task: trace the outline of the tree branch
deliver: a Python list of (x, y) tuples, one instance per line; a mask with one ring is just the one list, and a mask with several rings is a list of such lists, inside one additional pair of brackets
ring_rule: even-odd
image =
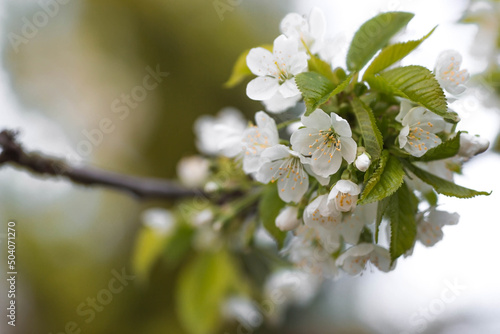
[(141, 199), (178, 199), (187, 197), (202, 196), (206, 195), (200, 190), (187, 188), (175, 182), (162, 179), (135, 177), (93, 168), (85, 167), (74, 167), (70, 166), (60, 159), (47, 157), (37, 153), (29, 153), (25, 152), (21, 144), (16, 141), (17, 132), (10, 130), (3, 130), (0, 134), (0, 165), (8, 163), (23, 168), (40, 175), (59, 177), (64, 177), (77, 184), (89, 186), (95, 185), (108, 187), (117, 190), (127, 192)]

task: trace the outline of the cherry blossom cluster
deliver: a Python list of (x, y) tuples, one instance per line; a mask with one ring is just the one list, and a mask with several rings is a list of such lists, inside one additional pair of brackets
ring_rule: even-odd
[[(250, 124), (237, 109), (225, 108), (216, 116), (204, 116), (195, 123), (198, 149), (206, 156), (222, 156), (233, 159), (257, 187), (262, 184), (276, 184), (279, 198), (286, 203), (276, 218), (275, 226), (288, 234), (282, 253), (298, 266), (311, 272), (333, 277), (337, 276), (340, 269), (352, 275), (362, 272), (369, 262), (384, 273), (395, 268), (388, 249), (388, 236), (382, 233), (376, 242), (374, 236), (378, 202), (358, 205), (359, 197), (367, 183), (365, 176), (375, 162), (366, 149), (359, 127), (350, 111), (336, 112), (319, 108), (307, 113), (303, 103), (304, 97), (296, 81), (297, 75), (311, 70), (309, 61), (313, 55), (332, 66), (332, 58), (326, 36), (327, 25), (324, 14), (315, 7), (307, 18), (295, 13), (287, 14), (280, 24), (281, 34), (274, 40), (272, 51), (262, 47), (252, 48), (246, 58), (247, 67), (255, 77), (247, 84), (246, 93), (251, 100), (262, 101), (265, 111), (258, 111)], [(394, 113), (392, 131), (397, 131), (392, 144), (404, 154), (420, 159), (430, 150), (456, 135), (454, 126), (442, 117), (422, 106), (403, 98), (397, 98), (399, 112)], [(453, 181), (453, 175), (465, 161), (487, 149), (489, 143), (482, 138), (461, 132), (459, 153), (455, 157), (429, 162), (414, 162), (421, 168), (446, 180)], [(442, 226), (458, 224), (459, 214), (439, 210), (435, 202), (421, 204), (415, 218), (417, 222), (417, 240), (426, 246), (431, 246), (443, 238)], [(449, 101), (464, 93), (469, 76), (467, 70), (461, 69), (462, 58), (457, 52), (449, 50), (442, 53), (437, 60), (434, 72), (435, 77), (447, 94)], [(406, 175), (405, 182), (414, 193), (425, 195), (432, 192), (432, 186)], [(276, 124), (277, 114), (286, 114), (299, 109), (303, 114), (292, 124)], [(381, 133), (384, 140), (391, 136)], [(387, 225), (383, 232), (389, 233)]]

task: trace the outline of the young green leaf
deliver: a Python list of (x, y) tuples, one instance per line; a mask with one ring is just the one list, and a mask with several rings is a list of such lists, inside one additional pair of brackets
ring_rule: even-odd
[(384, 150), (379, 161), (379, 165), (367, 183), (359, 199), (358, 204), (366, 204), (381, 200), (391, 195), (400, 187), (403, 182), (404, 172), (402, 165), (397, 158), (389, 154), (388, 150)]
[(461, 198), (469, 198), (481, 195), (490, 195), (491, 193), (486, 192), (482, 191), (478, 191), (463, 187), (459, 186), (454, 183), (437, 176), (417, 167), (413, 164), (406, 162), (405, 167), (423, 181), (428, 184), (434, 187), (437, 192), (444, 195), (449, 196)]
[(383, 49), (382, 50), (371, 63), (366, 70), (363, 77), (364, 81), (368, 77), (376, 74), (387, 68), (393, 64), (407, 56), (411, 52), (416, 48), (433, 33), (436, 28), (434, 28), (426, 35), (418, 40), (410, 41), (402, 43), (393, 44)]
[(378, 243), (379, 230), (383, 217), (387, 215), (386, 211), (389, 205), (391, 197), (386, 197), (378, 202), (377, 205), (377, 212), (375, 224), (375, 242)]
[(281, 209), (285, 206), (285, 202), (280, 199), (277, 188), (275, 184), (270, 184), (264, 192), (259, 203), (259, 214), (262, 220), (263, 225), (276, 242), (279, 250), (283, 247), (284, 240), (286, 236), (286, 232), (281, 231), (276, 225), (275, 221)]
[(326, 77), (316, 72), (304, 72), (296, 76), (296, 83), (303, 96), (307, 108), (305, 115), (308, 115), (328, 101), (332, 97), (341, 92), (349, 85), (352, 75), (348, 76), (343, 82), (336, 86)]
[[(230, 77), (224, 84), (224, 88), (230, 88), (234, 87), (243, 81), (247, 77), (252, 75), (252, 73), (248, 67), (246, 62), (246, 58), (251, 49), (249, 49), (241, 53), (234, 65)], [(272, 52), (273, 45), (263, 45), (259, 46), (262, 47)]]
[(318, 73), (322, 75), (333, 83), (338, 84), (339, 82), (330, 65), (316, 56), (314, 55), (310, 55), (310, 59), (308, 61), (308, 67), (309, 71)]
[(417, 161), (431, 161), (444, 159), (452, 157), (458, 154), (460, 147), (460, 136), (461, 132), (458, 132), (455, 137), (443, 142), (439, 145), (430, 149), (422, 157), (411, 159)]
[(132, 260), (132, 268), (140, 283), (145, 283), (148, 279), (151, 268), (163, 253), (167, 235), (163, 235), (148, 227), (142, 227), (139, 232), (136, 240)]
[(423, 66), (412, 65), (411, 66), (399, 67), (383, 72), (376, 76), (367, 78), (367, 82), (375, 89), (390, 94), (397, 95), (410, 100), (451, 121), (458, 122), (459, 119), (457, 115), (448, 111), (446, 98), (442, 89), (432, 72)]
[(372, 112), (369, 106), (368, 106), (359, 99), (355, 97), (352, 101), (351, 104), (363, 137), (364, 145), (368, 153), (369, 153), (373, 160), (379, 159), (382, 149), (383, 145), (383, 140), (382, 135), (379, 130)]
[(418, 206), (418, 201), (413, 193), (409, 190), (408, 186), (404, 183), (395, 194), (390, 197), (388, 208), (388, 212), (390, 221), (391, 232), (390, 239), (390, 246), (389, 250), (391, 255), (392, 262), (412, 248), (415, 242), (417, 230), (415, 218)]
[(178, 315), (184, 327), (189, 333), (198, 334), (208, 334), (217, 332), (219, 326), (221, 321), (219, 308), (213, 305), (221, 305), (230, 290), (237, 285), (240, 278), (235, 265), (234, 261), (226, 251), (218, 252), (204, 252), (197, 255), (191, 262), (184, 266), (182, 271), (179, 275), (176, 291), (176, 299)]
[(355, 34), (351, 43), (347, 56), (347, 66), (350, 71), (360, 71), (376, 53), (379, 50), (387, 44), (391, 38), (400, 30), (407, 25), (409, 21), (413, 18), (414, 14), (403, 12), (387, 12), (378, 15), (364, 23)]

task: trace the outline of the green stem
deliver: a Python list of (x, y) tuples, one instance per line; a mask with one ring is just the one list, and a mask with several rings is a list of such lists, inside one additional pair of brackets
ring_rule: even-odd
[(259, 187), (259, 189), (252, 191), (242, 198), (230, 203), (230, 208), (222, 212), (218, 220), (222, 226), (229, 222), (237, 216), (244, 210), (252, 206), (260, 197), (263, 191), (264, 187)]
[(288, 120), (281, 123), (277, 125), (277, 128), (278, 130), (283, 128), (287, 126), (296, 122), (300, 121), (300, 118), (296, 118), (294, 119)]

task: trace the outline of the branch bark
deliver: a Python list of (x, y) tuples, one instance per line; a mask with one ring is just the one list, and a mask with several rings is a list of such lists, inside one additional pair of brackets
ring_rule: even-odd
[(0, 166), (3, 164), (9, 164), (26, 169), (36, 174), (55, 177), (63, 177), (68, 179), (77, 184), (88, 186), (102, 186), (129, 193), (141, 199), (177, 199), (198, 196), (205, 196), (204, 192), (198, 189), (193, 189), (187, 188), (173, 181), (163, 179), (136, 177), (112, 172), (95, 168), (85, 167), (76, 167), (66, 164), (63, 160), (49, 157), (36, 153), (25, 152), (22, 146), (16, 139), (17, 133), (11, 130), (3, 130), (0, 134)]

